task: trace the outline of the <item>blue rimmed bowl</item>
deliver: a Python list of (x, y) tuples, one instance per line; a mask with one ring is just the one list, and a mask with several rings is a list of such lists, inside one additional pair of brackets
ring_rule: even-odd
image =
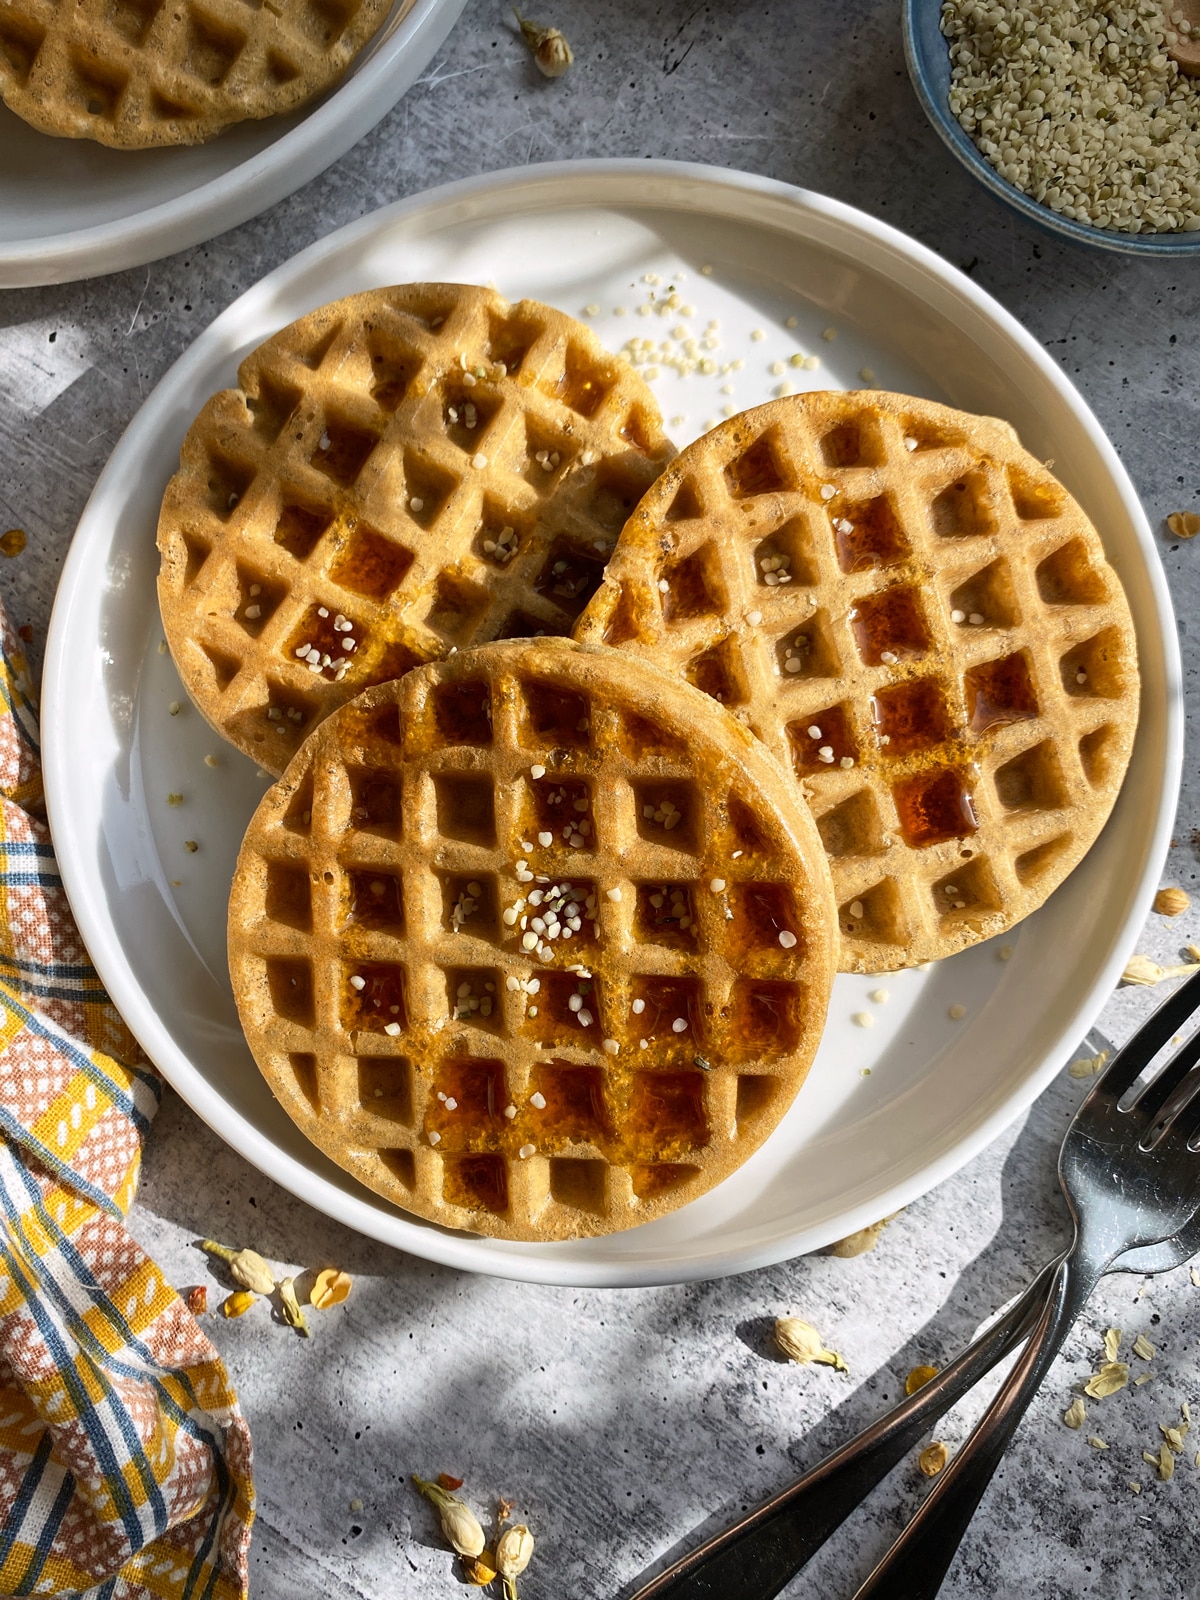
[(983, 187), (1005, 204), (1046, 231), (1081, 244), (1132, 255), (1166, 257), (1200, 256), (1200, 231), (1184, 233), (1132, 234), (1095, 226), (1064, 217), (1005, 180), (984, 157), (950, 111), (949, 102), (951, 67), (947, 40), (940, 31), (941, 0), (902, 0), (902, 29), (906, 60), (912, 84), (931, 124), (952, 153)]

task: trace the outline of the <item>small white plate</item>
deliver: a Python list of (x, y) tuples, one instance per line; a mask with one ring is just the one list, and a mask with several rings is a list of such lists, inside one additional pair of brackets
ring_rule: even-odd
[(389, 18), (333, 90), (290, 115), (239, 124), (200, 146), (139, 151), (111, 150), (88, 140), (54, 138), (33, 129), (0, 104), (0, 289), (67, 282), (141, 265), (204, 241), (266, 210), (335, 162), (396, 104), (427, 66), (460, 15), (466, 0), (396, 0)]
[[(972, 282), (902, 234), (839, 203), (758, 177), (683, 164), (621, 161), (546, 165), (459, 183), (375, 213), (297, 256), (236, 301), (167, 373), (118, 444), (84, 513), (61, 581), (48, 642), (44, 727), (46, 784), (60, 866), (81, 930), (109, 991), (153, 1060), (186, 1100), (240, 1153), (309, 1203), (367, 1234), (451, 1265), (555, 1284), (632, 1285), (704, 1278), (760, 1266), (821, 1246), (907, 1203), (966, 1161), (1030, 1103), (1079, 1041), (1115, 984), (1149, 905), (1169, 838), (1181, 760), (1181, 690), (1175, 624), (1149, 530), (1129, 479), (1089, 409), (1034, 340)], [(402, 1214), (359, 1186), (306, 1143), (270, 1096), (244, 1044), (228, 984), (223, 936), (228, 886), (243, 827), (266, 782), (192, 711), (160, 642), (154, 537), (159, 501), (190, 420), (211, 392), (234, 381), (238, 359), (277, 328), (323, 302), (369, 287), (422, 278), (486, 282), (587, 315), (610, 345), (691, 327), (714, 372), (682, 378), (664, 367), (655, 387), (680, 445), (728, 406), (743, 410), (792, 380), (799, 387), (877, 383), (1011, 419), (1034, 454), (1048, 459), (1095, 520), (1128, 591), (1139, 639), (1144, 701), (1132, 765), (1112, 821), (1081, 867), (1012, 940), (1011, 960), (988, 944), (920, 973), (837, 980), (826, 1038), (807, 1085), (769, 1142), (718, 1189), (661, 1221), (609, 1237), (550, 1245), (497, 1242), (443, 1231)], [(666, 318), (637, 309), (678, 282), (682, 307)], [(794, 353), (818, 354), (820, 370), (792, 367)]]

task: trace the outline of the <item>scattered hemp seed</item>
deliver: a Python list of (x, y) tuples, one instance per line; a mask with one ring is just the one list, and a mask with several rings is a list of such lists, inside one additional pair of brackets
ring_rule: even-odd
[(167, 802), (170, 807), (177, 807), (182, 805), (184, 797), (182, 793), (176, 792), (169, 792), (167, 796)]
[(955, 1003), (948, 1008), (947, 1014), (950, 1020), (960, 1020), (965, 1017), (967, 1008), (964, 1005)]
[(210, 768), (216, 768), (219, 764), (219, 758), (214, 754), (210, 753), (205, 755), (204, 760), (204, 764)]
[(296, 1294), (293, 1277), (288, 1276), (278, 1284), (280, 1307), (285, 1320), (290, 1326), (296, 1329), (306, 1338), (312, 1337), (303, 1310)]
[(1175, 512), (1168, 516), (1166, 520), (1169, 531), (1177, 538), (1189, 539), (1195, 537), (1200, 531), (1200, 513), (1192, 512)]
[(276, 1284), (272, 1271), (261, 1255), (250, 1249), (235, 1250), (210, 1239), (200, 1241), (200, 1248), (227, 1265), (234, 1280), (245, 1288), (263, 1295), (269, 1295), (274, 1291)]
[(190, 854), (198, 852), (199, 847), (198, 843), (192, 840), (184, 840), (184, 849)]
[(1156, 894), (1153, 903), (1154, 912), (1169, 917), (1175, 917), (1186, 911), (1190, 905), (1190, 898), (1183, 888), (1173, 886), (1161, 888)]
[(27, 538), (26, 533), (21, 529), (13, 527), (0, 536), (0, 551), (7, 557), (16, 557), (26, 548)]
[(223, 1315), (228, 1319), (240, 1317), (248, 1311), (258, 1298), (255, 1294), (247, 1290), (232, 1292), (222, 1303), (221, 1310)]
[(839, 1353), (825, 1348), (819, 1332), (809, 1323), (797, 1317), (777, 1318), (774, 1325), (774, 1335), (777, 1346), (787, 1359), (798, 1364), (816, 1363), (830, 1365), (838, 1371), (848, 1371), (847, 1364)]
[(1084, 1387), (1085, 1394), (1094, 1399), (1103, 1399), (1124, 1388), (1129, 1382), (1129, 1367), (1127, 1363), (1115, 1361), (1105, 1363), (1096, 1374), (1091, 1377)]
[(919, 1365), (911, 1370), (908, 1374), (905, 1381), (905, 1395), (911, 1396), (937, 1376), (939, 1369), (930, 1365)]
[(318, 1273), (310, 1291), (309, 1302), (315, 1309), (324, 1310), (329, 1309), (344, 1302), (348, 1297), (352, 1287), (352, 1280), (349, 1274), (337, 1269), (327, 1268)]
[(853, 1014), (851, 1020), (857, 1026), (864, 1029), (869, 1029), (874, 1027), (875, 1023), (875, 1019), (870, 1013), (861, 1011)]
[(524, 40), (532, 53), (535, 64), (544, 76), (554, 79), (562, 76), (574, 62), (574, 55), (564, 35), (556, 28), (545, 28), (522, 17), (514, 6), (514, 12)]
[(169, 714), (173, 717), (178, 715), (181, 709), (181, 705), (179, 701), (173, 701), (169, 703), (168, 710)]
[(936, 1477), (943, 1469), (947, 1462), (949, 1453), (947, 1447), (944, 1443), (937, 1441), (924, 1448), (918, 1456), (918, 1466), (921, 1473), (928, 1478)]
[(1082, 1397), (1076, 1396), (1071, 1402), (1063, 1416), (1063, 1421), (1068, 1428), (1079, 1429), (1086, 1418), (1086, 1410)]
[(481, 1556), (486, 1542), (482, 1529), (473, 1511), (459, 1498), (440, 1487), (438, 1483), (424, 1480), (415, 1475), (411, 1478), (420, 1493), (434, 1505), (438, 1512), (443, 1534), (456, 1552), (467, 1559)]
[(1200, 963), (1194, 963), (1163, 966), (1143, 955), (1135, 954), (1128, 962), (1122, 974), (1121, 982), (1126, 985), (1152, 987), (1163, 981), (1192, 974), (1200, 970)]

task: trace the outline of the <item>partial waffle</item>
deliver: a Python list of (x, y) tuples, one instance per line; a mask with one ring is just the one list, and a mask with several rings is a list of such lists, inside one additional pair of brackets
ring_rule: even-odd
[(807, 796), (832, 863), (845, 971), (878, 972), (941, 958), (1007, 928), (1034, 910), (1083, 857), (1108, 817), (1129, 759), (1139, 704), (1135, 638), (1126, 598), (1090, 521), (1049, 470), (1024, 450), (1009, 425), (896, 394), (865, 392), (805, 394), (772, 402), (730, 420), (685, 449), (642, 501), (624, 530), (604, 583), (578, 624), (577, 637), (647, 653), (730, 708), (767, 743)]
[(566, 635), (596, 587), (625, 518), (672, 454), (649, 388), (574, 319), (530, 300), (510, 305), (490, 290), (450, 284), (420, 284), (367, 292), (325, 307), (286, 327), (242, 361), (238, 387), (208, 401), (184, 439), (181, 470), (167, 487), (159, 524), (159, 596), (167, 639), (188, 692), (217, 731), (270, 770), (279, 773), (320, 718), (367, 687), (468, 645), (506, 636)]
[(201, 143), (231, 124), (293, 110), (333, 84), (390, 14), (390, 0), (267, 0), (257, 7), (238, 0), (74, 0), (0, 0), (0, 95), (11, 110), (42, 132), (128, 149)]
[(274, 1093), (307, 1137), (370, 1188), (427, 1220), (498, 1237), (549, 1240), (608, 1232), (652, 1219), (705, 1192), (743, 1162), (778, 1122), (802, 1083), (820, 1038), (833, 974), (833, 906), (825, 858), (811, 819), (759, 742), (691, 687), (621, 653), (551, 639), (486, 644), (373, 689), (329, 717), (309, 738), (252, 818), (236, 869), (229, 914), (230, 972), (247, 1041)]

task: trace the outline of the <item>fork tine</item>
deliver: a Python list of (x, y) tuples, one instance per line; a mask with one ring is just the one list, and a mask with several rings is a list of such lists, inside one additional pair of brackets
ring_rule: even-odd
[(1120, 1100), (1160, 1050), (1200, 1007), (1200, 973), (1196, 973), (1157, 1008), (1134, 1036), (1119, 1052), (1093, 1088), (1092, 1096)]
[[(1128, 1108), (1150, 1118), (1155, 1126), (1171, 1119), (1173, 1105), (1180, 1087), (1200, 1059), (1200, 1029), (1198, 1029), (1168, 1061), (1157, 1075), (1144, 1086), (1137, 1098)], [(1179, 1105), (1186, 1103), (1186, 1098)]]
[(1150, 1149), (1170, 1139), (1174, 1143), (1186, 1143), (1190, 1150), (1195, 1135), (1200, 1128), (1200, 1071), (1193, 1067), (1166, 1100), (1155, 1117), (1152, 1125), (1140, 1142), (1141, 1149)]

